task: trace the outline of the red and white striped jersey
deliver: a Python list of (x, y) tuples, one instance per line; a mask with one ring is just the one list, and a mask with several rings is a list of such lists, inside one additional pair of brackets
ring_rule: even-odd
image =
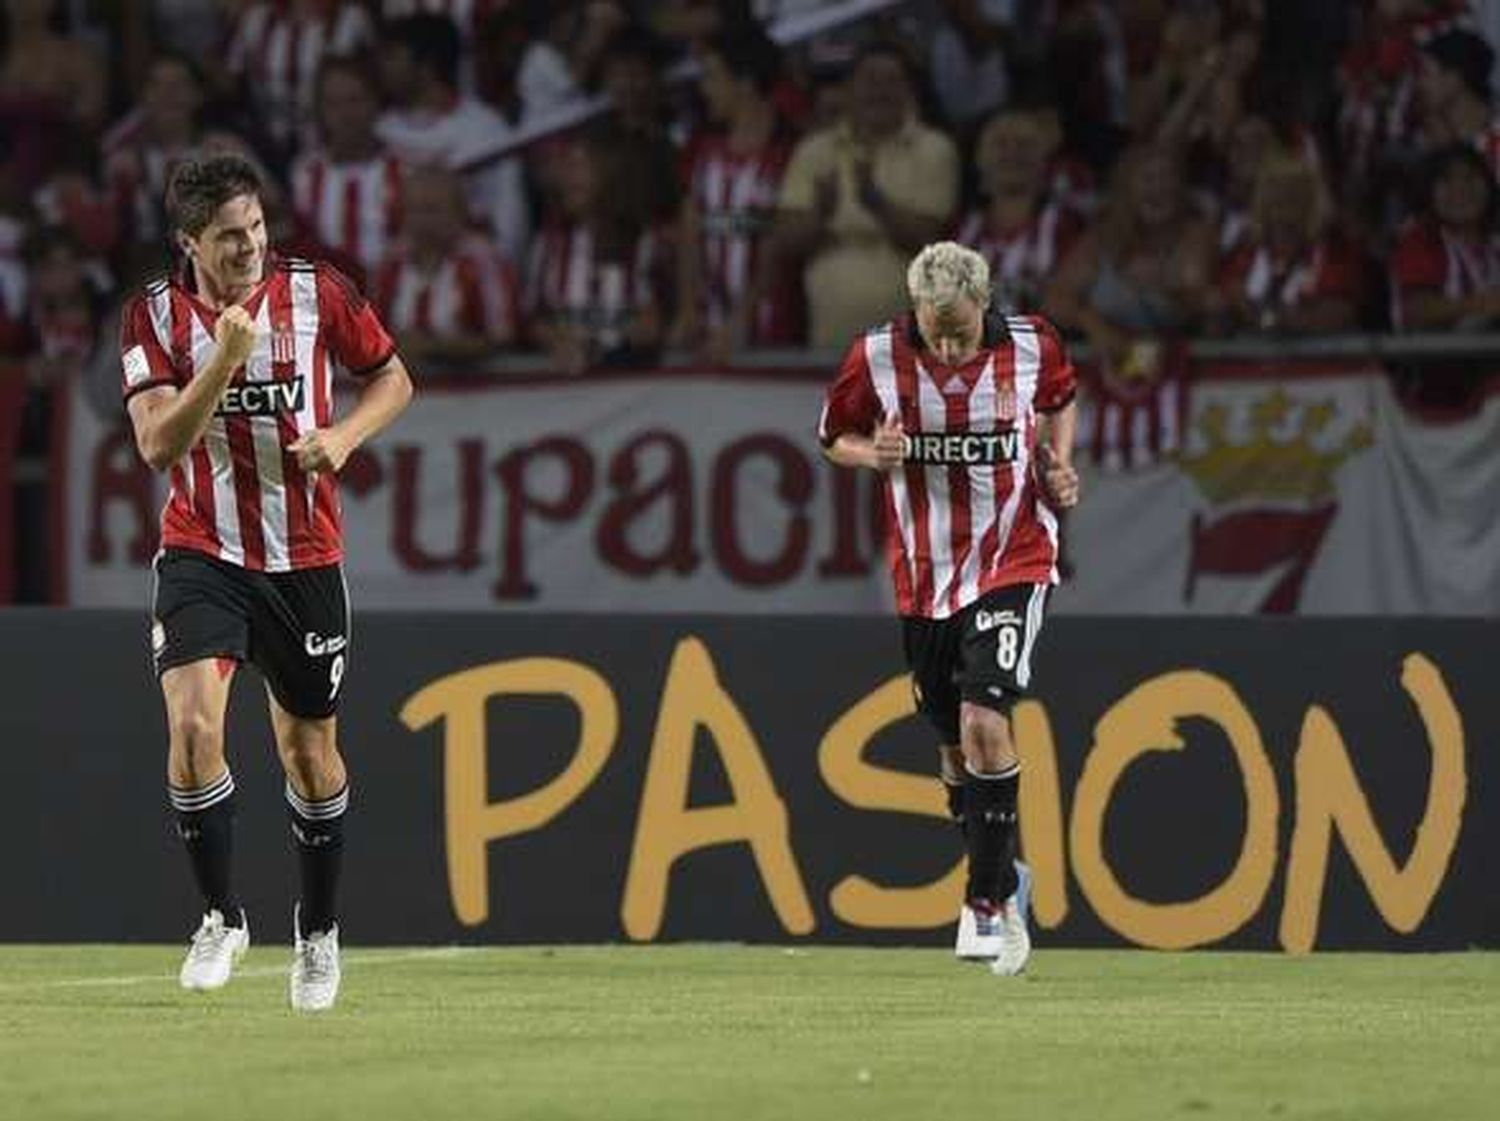
[(400, 221), (402, 188), (402, 165), (394, 155), (388, 153), (357, 163), (337, 163), (320, 150), (303, 154), (294, 161), (291, 178), (293, 204), (300, 218), (322, 243), (358, 261), (372, 276), (385, 256)]
[(1291, 257), (1280, 255), (1262, 242), (1252, 239), (1226, 260), (1221, 267), (1220, 282), (1228, 296), (1241, 299), (1252, 309), (1259, 312), (1276, 311), (1304, 305), (1314, 300), (1339, 298), (1358, 300), (1362, 286), (1361, 262), (1353, 249), (1339, 237), (1328, 236), (1316, 240)]
[(582, 223), (558, 223), (543, 229), (534, 240), (527, 265), (525, 307), (528, 318), (539, 317), (572, 324), (582, 329), (601, 350), (608, 351), (625, 344), (625, 329), (633, 316), (656, 301), (655, 285), (660, 264), (659, 239), (650, 230), (640, 234), (626, 260), (606, 260), (597, 251), (592, 229)]
[[(334, 564), (342, 557), (341, 519), (335, 481), (328, 473), (304, 473), (288, 448), (305, 432), (328, 426), (333, 418), (333, 375), (339, 368), (358, 376), (375, 372), (394, 355), (394, 344), (373, 309), (350, 280), (327, 265), (291, 258), (268, 261), (267, 276), (243, 304), (260, 331), (248, 363), (236, 372), (203, 437), (171, 469), (171, 488), (161, 521), (161, 544), (198, 551), (252, 570), (283, 571)], [(157, 386), (184, 386), (209, 362), (216, 348), (213, 332), (219, 313), (202, 302), (182, 280), (162, 278), (131, 298), (122, 311), (121, 344), (124, 398)]]
[(1398, 329), (1406, 329), (1405, 299), (1415, 292), (1437, 292), (1453, 300), (1500, 288), (1500, 234), (1487, 234), (1475, 239), (1460, 237), (1437, 222), (1410, 222), (1401, 232), (1390, 261), (1391, 314), (1393, 325)]
[[(779, 135), (751, 154), (733, 151), (725, 133), (702, 133), (691, 142), (685, 158), (687, 192), (700, 214), (702, 231), (699, 246), (701, 289), (695, 294), (706, 323), (715, 327), (726, 322), (752, 281), (778, 199), (781, 181), (791, 154), (791, 144)], [(752, 339), (760, 341), (780, 340), (786, 333), (776, 300), (770, 298), (757, 310), (752, 323)]]
[(996, 230), (988, 221), (983, 207), (968, 212), (960, 223), (956, 240), (980, 253), (989, 263), (995, 305), (1008, 313), (1030, 313), (1038, 310), (1045, 285), (1081, 230), (1082, 222), (1078, 215), (1052, 201), (1039, 208), (1026, 225), (1007, 231)]
[(297, 15), (288, 0), (263, 0), (246, 7), (236, 23), (227, 55), (230, 74), (245, 78), (274, 139), (284, 144), (295, 139), (309, 144), (314, 130), (317, 71), (325, 55), (350, 55), (375, 43), (375, 28), (367, 9), (349, 0), (325, 0), (318, 15), (309, 19)]
[(513, 269), (490, 239), (471, 233), (434, 268), (424, 268), (415, 261), (407, 246), (398, 246), (381, 267), (377, 285), (378, 299), (390, 328), (396, 332), (417, 331), (443, 336), (482, 334), (502, 342), (513, 340), (518, 330), (518, 292)]
[(947, 367), (924, 351), (910, 315), (872, 329), (852, 345), (826, 398), (818, 434), (826, 447), (844, 433), (869, 435), (882, 418), (899, 416), (906, 436), (906, 465), (882, 476), (889, 560), (901, 615), (948, 618), (993, 589), (1019, 583), (1057, 583), (1058, 521), (1036, 486), (1032, 473), (1038, 414), (1064, 408), (1076, 394), (1076, 373), (1053, 326), (1037, 316), (990, 317), (979, 354), (961, 367)]

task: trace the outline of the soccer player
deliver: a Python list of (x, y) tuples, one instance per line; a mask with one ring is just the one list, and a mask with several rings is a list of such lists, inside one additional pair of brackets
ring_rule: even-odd
[[(225, 710), (235, 666), (249, 660), (264, 677), (300, 867), (301, 893), (295, 912), (290, 1004), (301, 1011), (331, 1008), (340, 983), (336, 902), (349, 783), (336, 739), (336, 711), (352, 653), (335, 477), (353, 450), (393, 421), (412, 396), (411, 380), (384, 327), (353, 285), (328, 266), (269, 254), (257, 173), (237, 155), (185, 160), (173, 173), (167, 193), (168, 219), (186, 262), (180, 276), (152, 281), (124, 307), (121, 336), (123, 390), (140, 454), (153, 469), (170, 472), (170, 495), (163, 511), (152, 602), (151, 648), (169, 719), (168, 796), (206, 911), (179, 973), (184, 988), (204, 990), (223, 987), (249, 942), (248, 924), (231, 885), (231, 847), (235, 787), (223, 748)], [(361, 378), (363, 388), (353, 409), (335, 421), (331, 378), (338, 368)]]
[(1053, 327), (1037, 316), (1001, 316), (990, 311), (989, 269), (982, 255), (952, 241), (924, 247), (909, 264), (906, 280), (913, 312), (869, 330), (850, 347), (824, 405), (818, 433), (829, 458), (836, 464), (881, 472), (891, 567), (918, 707), (937, 730), (950, 789), (961, 783), (961, 823), (967, 847), (968, 875), (955, 949), (959, 958), (988, 961), (999, 976), (1022, 971), (1031, 952), (1014, 855), (1020, 766), (1007, 715), (1030, 686), (1032, 659), (1051, 585), (1057, 583), (1058, 525), (1054, 510), (1076, 504), (1080, 481), (1071, 463), (1075, 426), (1075, 374)]

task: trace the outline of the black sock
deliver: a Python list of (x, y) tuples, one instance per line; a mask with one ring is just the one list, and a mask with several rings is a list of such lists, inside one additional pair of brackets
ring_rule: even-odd
[(231, 890), (232, 841), (235, 800), (233, 775), (227, 769), (222, 776), (204, 788), (188, 789), (169, 785), (168, 792), (178, 831), (187, 851), (196, 883), (208, 909), (217, 909), (229, 926), (238, 926), (241, 922), (241, 910)]
[(966, 898), (987, 900), (998, 905), (1016, 891), (1017, 875), (1012, 858), (1016, 830), (1019, 763), (1005, 770), (992, 774), (978, 774), (969, 770), (964, 787), (966, 836), (968, 844), (969, 862)]
[(965, 834), (965, 786), (962, 780), (953, 783), (944, 777), (943, 783), (949, 814), (961, 834)]
[(292, 830), (298, 853), (302, 891), (299, 916), (299, 929), (304, 936), (328, 931), (337, 920), (336, 901), (343, 845), (343, 822), (349, 799), (347, 784), (335, 794), (322, 800), (304, 800), (288, 783), (286, 790)]

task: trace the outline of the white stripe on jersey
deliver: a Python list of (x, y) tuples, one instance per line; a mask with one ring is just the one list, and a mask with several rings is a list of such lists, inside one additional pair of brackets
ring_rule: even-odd
[[(219, 558), (243, 567), (245, 559), (241, 533), (232, 455), (229, 444), (225, 418), (215, 415), (210, 421), (201, 440), (210, 460), (214, 496), (215, 532), (219, 540)], [(189, 318), (193, 370), (199, 370), (207, 366), (214, 344), (198, 317), (185, 307), (184, 312)]]
[[(963, 558), (958, 576), (960, 603), (970, 604), (979, 597), (982, 538), (995, 520), (994, 474), (992, 469), (968, 470), (970, 493), (969, 500), (971, 533), (968, 551)], [(995, 364), (991, 354), (970, 396), (968, 431), (973, 432), (997, 432), (998, 397)]]
[[(266, 571), (286, 571), (290, 569), (288, 516), (284, 489), (282, 449), (278, 419), (274, 416), (250, 416), (249, 420), (259, 483), (259, 503)], [(273, 378), (271, 351), (272, 335), (269, 298), (263, 298), (255, 319), (256, 340), (245, 368), (245, 381), (267, 382)], [(304, 386), (304, 395), (310, 395), (311, 386)]]
[[(294, 270), (289, 275), (291, 317), (295, 343), (295, 360), (297, 372), (306, 372), (307, 383), (304, 387), (302, 406), (297, 412), (295, 421), (298, 436), (317, 429), (315, 379), (325, 375), (313, 365), (318, 331), (317, 277), (311, 270)], [(305, 474), (306, 501), (310, 519), (315, 517), (316, 474), (309, 472)]]
[[(949, 499), (949, 477), (952, 470), (968, 470), (964, 468), (951, 468), (946, 464), (932, 464), (922, 468), (927, 495), (928, 527), (933, 594), (932, 617), (940, 619), (951, 615), (950, 595), (955, 576), (952, 549), (952, 532), (953, 504)], [(943, 432), (947, 426), (946, 404), (942, 393), (919, 358), (913, 357), (921, 432)]]
[[(888, 325), (868, 332), (865, 337), (865, 355), (874, 388), (888, 419), (901, 417), (892, 350), (892, 328)], [(915, 588), (915, 524), (910, 495), (904, 470), (897, 470), (884, 473), (890, 490), (897, 523), (903, 544), (903, 556), (908, 566), (908, 577)]]

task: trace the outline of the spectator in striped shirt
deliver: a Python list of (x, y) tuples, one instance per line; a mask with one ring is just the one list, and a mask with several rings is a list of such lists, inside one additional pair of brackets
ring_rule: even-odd
[(357, 260), (369, 276), (380, 265), (394, 233), (401, 208), (401, 162), (383, 144), (374, 130), (380, 108), (379, 92), (369, 68), (354, 58), (333, 56), (324, 61), (319, 75), (317, 101), (321, 146), (298, 156), (291, 171), (292, 199), (299, 221), (323, 243)]
[(648, 201), (621, 188), (639, 178), (621, 170), (637, 153), (616, 143), (593, 136), (575, 139), (553, 155), (557, 165), (549, 179), (556, 194), (553, 217), (534, 240), (527, 266), (524, 308), (533, 340), (551, 356), (559, 371), (575, 375), (600, 365), (631, 365), (652, 361), (660, 349), (664, 323), (659, 287), (661, 262), (660, 237), (650, 224)]
[(1333, 230), (1327, 189), (1319, 173), (1299, 152), (1271, 149), (1258, 170), (1251, 206), (1251, 239), (1225, 262), (1220, 275), (1224, 322), (1230, 329), (1285, 333), (1334, 333), (1354, 327), (1362, 294), (1363, 264), (1357, 251)]
[(788, 296), (797, 297), (795, 278), (763, 278), (765, 243), (792, 143), (768, 96), (775, 74), (775, 60), (756, 45), (715, 35), (697, 53), (701, 71), (700, 88), (712, 126), (691, 140), (686, 157), (686, 195), (679, 224), (677, 274), (678, 316), (671, 333), (674, 346), (695, 350), (703, 360), (717, 364), (748, 344), (792, 344), (797, 310)]
[(1044, 123), (1032, 112), (1012, 108), (996, 114), (984, 127), (976, 143), (975, 158), (982, 204), (971, 209), (959, 223), (958, 241), (979, 251), (988, 261), (996, 306), (1010, 313), (1035, 312), (1039, 308), (1043, 291), (1055, 268), (1081, 231), (1082, 219), (1049, 191), (1048, 175), (1049, 138)]
[(469, 227), (462, 184), (455, 174), (442, 168), (412, 168), (405, 176), (405, 204), (400, 237), (380, 269), (376, 288), (386, 323), (399, 341), (402, 354), (436, 363), (462, 363), (484, 358), (515, 341), (517, 334), (517, 295), (513, 269), (492, 239)]
[(267, 137), (281, 158), (288, 158), (299, 147), (316, 143), (314, 123), (317, 78), (323, 58), (329, 54), (352, 55), (372, 47), (376, 31), (370, 14), (361, 4), (346, 0), (267, 0), (246, 5), (236, 24), (228, 52), (228, 72), (242, 84), (267, 131)]
[(1424, 212), (1402, 230), (1390, 263), (1391, 318), (1397, 330), (1478, 329), (1493, 327), (1500, 319), (1500, 190), (1481, 154), (1463, 143), (1442, 149), (1430, 160)]

